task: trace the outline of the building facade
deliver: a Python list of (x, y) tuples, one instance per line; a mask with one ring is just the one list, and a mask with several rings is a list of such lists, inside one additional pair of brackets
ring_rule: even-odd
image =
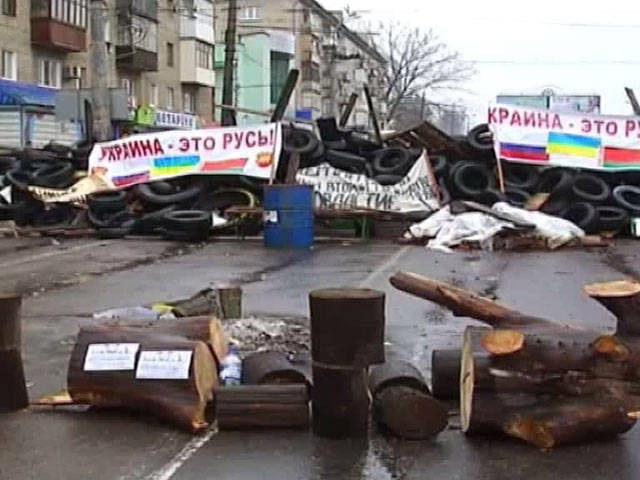
[[(157, 116), (163, 119), (157, 126), (180, 126), (182, 114), (200, 117), (203, 123), (211, 122), (213, 116), (214, 62), (213, 0), (105, 0), (103, 14), (108, 54), (108, 80), (110, 88), (124, 88), (127, 92), (132, 113), (139, 107), (151, 107), (159, 112), (172, 114)], [(0, 79), (59, 89), (90, 88), (92, 79), (88, 55), (90, 40), (90, 0), (1, 0), (0, 5)]]
[[(314, 0), (238, 0), (238, 31), (237, 36), (235, 102), (238, 107), (267, 111), (274, 106), (290, 68), (300, 69), (300, 78), (288, 111), (289, 115), (311, 120), (325, 116), (340, 116), (352, 93), (358, 93), (359, 97), (349, 121), (351, 127), (368, 128), (370, 123), (367, 105), (363, 92), (363, 85), (367, 83), (372, 94), (375, 108), (380, 114), (384, 113), (383, 95), (385, 58), (361, 36), (351, 30), (344, 24), (341, 13), (328, 11)], [(219, 86), (224, 62), (224, 35), (227, 19), (226, 1), (216, 7), (216, 64)], [(255, 116), (238, 113), (239, 122), (255, 120)]]

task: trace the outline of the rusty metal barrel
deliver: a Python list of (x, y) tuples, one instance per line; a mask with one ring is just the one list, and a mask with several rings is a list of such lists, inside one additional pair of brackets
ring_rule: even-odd
[(333, 438), (344, 438), (361, 437), (367, 435), (369, 415), (368, 365), (384, 362), (385, 294), (377, 290), (353, 288), (332, 288), (312, 291), (310, 295), (311, 335), (313, 366), (313, 430), (316, 435)]
[(8, 412), (26, 408), (29, 404), (28, 394), (25, 381), (21, 352), (21, 321), (20, 317), (21, 297), (16, 295), (0, 295), (0, 412)]

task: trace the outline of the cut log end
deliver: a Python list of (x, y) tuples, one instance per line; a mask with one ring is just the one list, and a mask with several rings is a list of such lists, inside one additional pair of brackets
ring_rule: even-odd
[(507, 422), (504, 428), (505, 433), (513, 437), (518, 438), (534, 445), (542, 449), (551, 449), (555, 444), (554, 438), (547, 428), (544, 421), (517, 417)]
[(611, 298), (632, 296), (640, 293), (640, 282), (633, 280), (622, 280), (620, 281), (614, 281), (598, 283), (595, 283), (584, 286), (585, 293), (591, 297), (596, 298)]
[(599, 354), (608, 356), (611, 361), (618, 362), (622, 362), (627, 361), (630, 355), (630, 351), (616, 336), (610, 335), (602, 335), (593, 342), (593, 350)]
[(496, 329), (487, 333), (482, 337), (481, 344), (485, 350), (494, 355), (505, 355), (517, 352), (522, 349), (524, 342), (524, 335), (520, 332), (514, 330)]

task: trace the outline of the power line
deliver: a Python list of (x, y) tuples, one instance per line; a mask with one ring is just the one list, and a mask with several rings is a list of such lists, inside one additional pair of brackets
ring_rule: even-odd
[(577, 61), (549, 61), (543, 60), (539, 61), (533, 60), (529, 61), (513, 60), (508, 60), (469, 60), (473, 63), (478, 64), (515, 65), (517, 66), (522, 65), (528, 65), (535, 66), (539, 65), (552, 66), (563, 66), (596, 65), (640, 65), (640, 60), (599, 60)]

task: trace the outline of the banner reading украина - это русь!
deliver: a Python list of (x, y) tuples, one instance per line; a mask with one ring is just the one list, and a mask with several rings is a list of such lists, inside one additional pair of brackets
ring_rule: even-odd
[(489, 109), (488, 122), (493, 135), (496, 155), (503, 160), (541, 165), (552, 165), (615, 171), (624, 170), (640, 170), (640, 117), (626, 117), (575, 113), (571, 114), (509, 105), (492, 105)]
[(278, 122), (250, 127), (238, 127), (180, 131), (170, 131), (137, 135), (95, 145), (89, 157), (89, 170), (91, 174), (101, 175), (118, 188), (122, 188), (141, 183), (187, 175), (207, 174), (228, 175), (241, 175), (259, 178), (268, 178), (276, 168), (281, 149), (281, 127)]

